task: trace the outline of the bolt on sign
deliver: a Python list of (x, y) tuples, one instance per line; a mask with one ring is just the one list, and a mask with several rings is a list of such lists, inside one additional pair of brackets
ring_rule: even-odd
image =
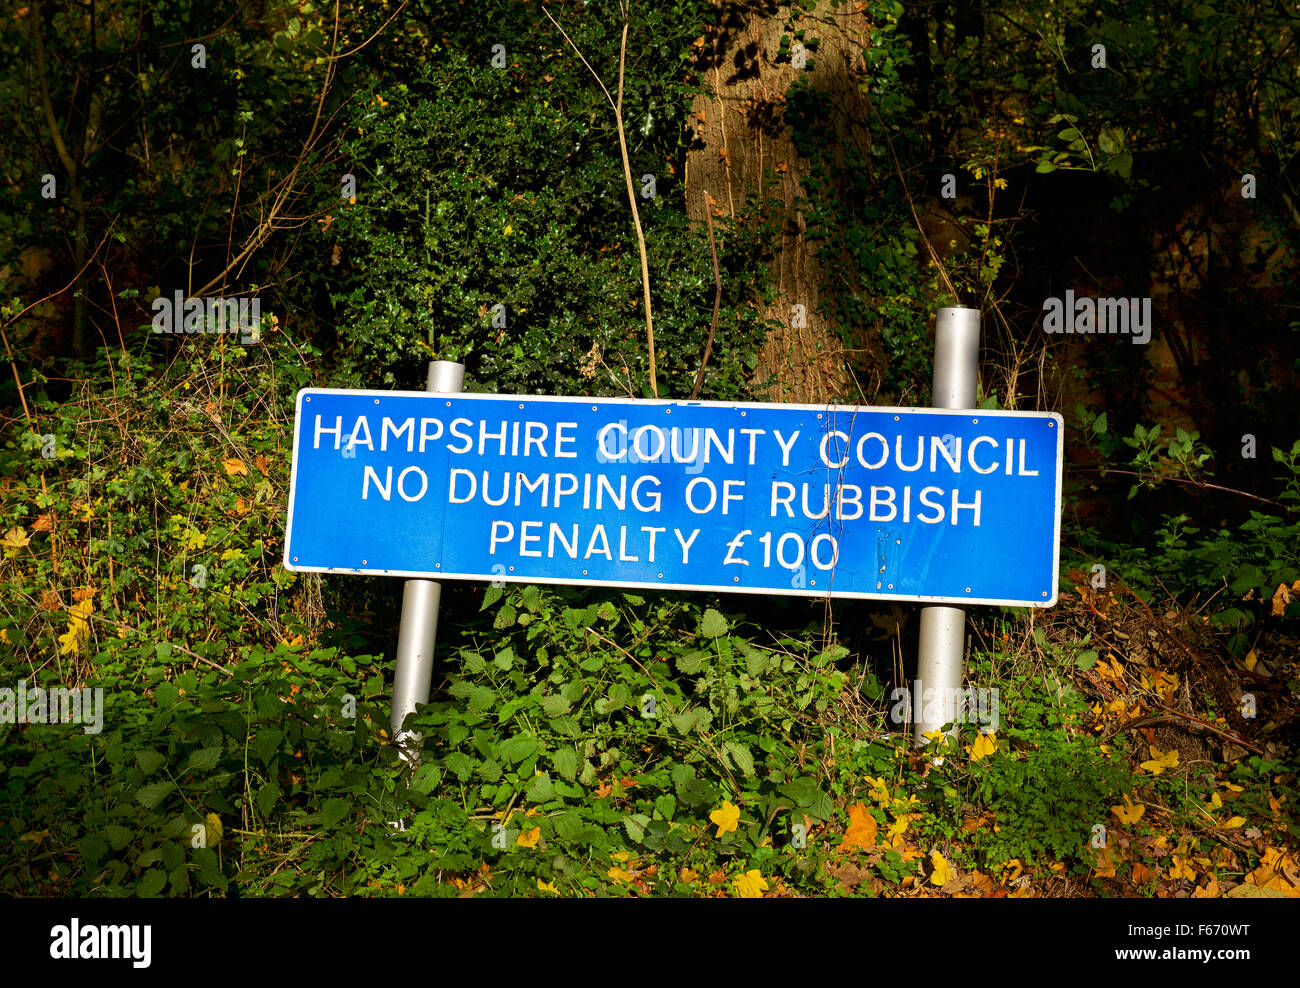
[(298, 393), (285, 562), (288, 570), (459, 579), (1047, 607), (1056, 601), (1064, 441), (1061, 415), (1050, 413), (304, 389)]

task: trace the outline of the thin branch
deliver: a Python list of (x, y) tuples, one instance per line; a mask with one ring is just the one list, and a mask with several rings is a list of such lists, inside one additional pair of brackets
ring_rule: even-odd
[(616, 100), (573, 41), (546, 8), (542, 8), (546, 16), (555, 26), (596, 80), (613, 107), (623, 168), (639, 251), (644, 299), (651, 390), (654, 397), (658, 398), (656, 349), (654, 338), (647, 249), (637, 204), (623, 121), (622, 107), (625, 73), (627, 40), (630, 22), (630, 3), (619, 5), (624, 18), (619, 57), (618, 95)]
[(1137, 472), (1112, 468), (1089, 467), (1079, 466), (1071, 469), (1092, 472), (1096, 472), (1103, 476), (1108, 473), (1112, 473), (1147, 478), (1158, 481), (1166, 481), (1204, 488), (1212, 489), (1234, 494), (1277, 507), (1286, 510), (1286, 506), (1277, 501), (1234, 489), (1202, 481), (1171, 477), (1165, 477)]
[(705, 209), (715, 281), (715, 296), (711, 321), (704, 354), (694, 384), (690, 397), (695, 400), (701, 387), (703, 374), (709, 358), (718, 320), (722, 288), (713, 229), (709, 193), (704, 189)]
[[(122, 621), (93, 614), (83, 615), (78, 611), (75, 616), (82, 619), (88, 619), (99, 623), (112, 624), (144, 636), (148, 636), (144, 630)], [(224, 666), (174, 642), (169, 642), (171, 647), (217, 670), (232, 674), (235, 670), (230, 667)], [(72, 613), (72, 609), (69, 605), (60, 604), (60, 609)]]

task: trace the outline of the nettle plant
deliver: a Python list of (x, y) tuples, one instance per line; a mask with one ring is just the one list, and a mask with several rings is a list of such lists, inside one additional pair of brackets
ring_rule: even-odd
[[(592, 595), (530, 586), (487, 589), (483, 606), (492, 625), (467, 632), (454, 657), (445, 693), (407, 720), (424, 738), (422, 761), (411, 781), (407, 840), (434, 857), (413, 856), (381, 872), (388, 881), (412, 881), (418, 890), (436, 894), (448, 875), (490, 869), (505, 890), (535, 891), (540, 881), (565, 894), (608, 886), (607, 869), (634, 869), (654, 892), (687, 892), (680, 870), (758, 869), (766, 876), (816, 886), (818, 855), (808, 831), (833, 817), (828, 773), (818, 767), (823, 741), (817, 726), (836, 702), (846, 682), (837, 664), (847, 650), (815, 645), (812, 636), (756, 644), (757, 630), (683, 596), (667, 594), (652, 600), (630, 593)], [(709, 817), (726, 803), (738, 809), (734, 827), (719, 835)]]

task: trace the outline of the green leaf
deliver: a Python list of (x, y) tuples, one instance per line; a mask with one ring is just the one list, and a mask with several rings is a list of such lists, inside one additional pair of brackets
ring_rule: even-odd
[(717, 609), (709, 608), (704, 613), (700, 622), (699, 633), (702, 637), (717, 638), (727, 633), (729, 625), (726, 619)]
[(553, 799), (555, 794), (553, 783), (548, 773), (544, 772), (542, 774), (533, 778), (526, 790), (526, 797), (532, 802), (540, 804)]
[(264, 765), (269, 763), (280, 750), (280, 746), (283, 735), (281, 728), (268, 726), (259, 728), (258, 732), (251, 745), (253, 751)]
[(154, 772), (167, 761), (164, 755), (152, 749), (140, 749), (135, 752), (135, 758), (143, 774), (147, 776)]
[(187, 771), (205, 771), (216, 767), (219, 762), (223, 749), (219, 746), (202, 748), (191, 752), (187, 764)]
[(534, 737), (524, 734), (520, 734), (509, 739), (504, 743), (503, 752), (506, 759), (516, 765), (535, 753), (538, 749), (538, 743)]
[(813, 778), (805, 776), (785, 785), (779, 787), (778, 791), (792, 799), (798, 807), (805, 808), (812, 806), (819, 798), (821, 794), (816, 782)]
[(565, 780), (573, 781), (577, 773), (578, 759), (576, 751), (571, 747), (561, 747), (554, 755), (552, 759), (557, 773)]
[(677, 656), (676, 665), (679, 672), (688, 675), (694, 675), (700, 672), (707, 657), (707, 653), (697, 650)]
[(752, 754), (747, 747), (733, 740), (729, 740), (723, 746), (725, 751), (730, 755), (738, 769), (747, 777), (751, 777), (756, 773)]
[(136, 887), (136, 895), (143, 898), (157, 896), (162, 890), (166, 882), (167, 874), (160, 868), (151, 868), (142, 877)]
[(1090, 649), (1080, 651), (1075, 658), (1076, 666), (1081, 670), (1085, 671), (1092, 668), (1097, 662), (1099, 657), (1097, 651)]
[(263, 818), (269, 816), (280, 794), (279, 786), (274, 783), (266, 783), (259, 788), (256, 798), (256, 807)]
[(671, 820), (676, 812), (677, 802), (674, 796), (670, 794), (663, 794), (656, 799), (654, 804), (656, 813), (666, 820)]
[(1097, 435), (1105, 434), (1107, 430), (1107, 413), (1103, 412), (1093, 421), (1092, 430)]
[(634, 814), (623, 817), (622, 823), (630, 839), (636, 843), (641, 843), (644, 838), (646, 824), (650, 823), (650, 818), (644, 814)]
[(561, 694), (553, 694), (542, 699), (541, 706), (544, 714), (551, 718), (562, 716), (570, 712), (572, 708), (571, 702)]
[(741, 654), (745, 657), (747, 674), (754, 678), (758, 678), (763, 672), (767, 665), (769, 658), (768, 654), (754, 647), (749, 642), (738, 638), (737, 642)]
[(425, 794), (431, 793), (442, 779), (442, 771), (435, 765), (426, 762), (420, 766), (412, 780), (412, 787), (415, 791)]
[(494, 622), (494, 628), (497, 630), (504, 630), (509, 628), (515, 624), (516, 618), (516, 610), (513, 605), (506, 603), (501, 606), (496, 615)]
[(79, 843), (79, 848), (86, 865), (92, 867), (97, 863), (108, 853), (109, 845), (99, 834), (91, 833), (83, 837)]
[(322, 827), (328, 829), (339, 823), (350, 812), (350, 805), (346, 800), (335, 798), (326, 799), (322, 807)]
[(444, 757), (444, 765), (450, 771), (456, 774), (462, 783), (468, 779), (473, 769), (473, 762), (467, 755), (461, 752), (451, 752)]
[(170, 780), (146, 785), (137, 790), (136, 797), (139, 802), (148, 809), (155, 809), (175, 786)]

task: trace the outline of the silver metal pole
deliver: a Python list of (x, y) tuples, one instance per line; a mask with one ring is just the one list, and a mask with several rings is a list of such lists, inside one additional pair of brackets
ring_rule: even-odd
[[(927, 604), (921, 608), (920, 641), (917, 679), (912, 692), (914, 742), (918, 748), (927, 744), (924, 734), (956, 721), (963, 674), (965, 608)], [(932, 407), (953, 409), (974, 408), (977, 402), (978, 359), (980, 335), (980, 310), (964, 308), (940, 308), (937, 313), (935, 351), (933, 369)], [(955, 736), (955, 726), (949, 736)]]
[[(391, 733), (399, 747), (402, 759), (413, 763), (417, 758), (421, 737), (414, 731), (402, 731), (402, 725), (407, 715), (429, 700), (441, 589), (439, 582), (411, 578), (405, 582), (395, 670), (391, 714)], [(460, 393), (463, 386), (464, 364), (446, 361), (430, 361), (426, 389), (430, 393)]]

